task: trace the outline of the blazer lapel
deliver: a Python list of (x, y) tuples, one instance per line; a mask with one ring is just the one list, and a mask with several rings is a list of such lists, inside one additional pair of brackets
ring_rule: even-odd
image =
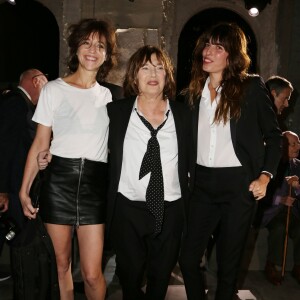
[(192, 120), (193, 138), (193, 148), (195, 152), (196, 153), (197, 153), (197, 149), (198, 131), (198, 127), (199, 111), (200, 97), (196, 102), (192, 112)]
[(182, 124), (180, 112), (178, 108), (178, 107), (174, 101), (170, 100), (169, 102), (172, 112), (174, 119), (178, 144), (178, 149), (182, 144)]
[(118, 134), (120, 139), (118, 140), (122, 141), (122, 146), (121, 150), (123, 148), (123, 144), (129, 121), (132, 111), (133, 107), (136, 97), (132, 97), (127, 100), (129, 101), (122, 100), (120, 101), (124, 101), (123, 105), (120, 105), (120, 109), (118, 113), (119, 125), (119, 129)]

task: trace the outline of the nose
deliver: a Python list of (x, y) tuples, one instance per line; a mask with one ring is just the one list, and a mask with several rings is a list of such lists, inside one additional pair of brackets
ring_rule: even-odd
[(211, 45), (210, 45), (208, 46), (204, 49), (204, 50), (206, 54), (207, 55), (211, 54), (213, 51), (213, 49)]
[(151, 67), (150, 72), (151, 77), (155, 77), (156, 75), (156, 71), (157, 73), (156, 68), (152, 68)]
[(88, 48), (90, 52), (94, 52), (93, 53), (97, 51), (98, 47), (97, 44), (91, 44), (89, 48)]
[(290, 106), (289, 105), (289, 101), (286, 99), (285, 98), (284, 105), (286, 107)]

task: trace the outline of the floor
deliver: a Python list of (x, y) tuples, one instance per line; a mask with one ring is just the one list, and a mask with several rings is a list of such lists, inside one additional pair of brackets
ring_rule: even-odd
[[(282, 286), (276, 287), (267, 282), (262, 271), (248, 271), (238, 295), (241, 300), (300, 300), (300, 286), (291, 275), (288, 271)], [(165, 300), (185, 300), (186, 298), (184, 286), (179, 268), (176, 266), (172, 274), (172, 276)], [(105, 273), (108, 289), (107, 296), (107, 300), (122, 300), (122, 294), (117, 280), (114, 276), (114, 257), (112, 257), (109, 262), (106, 268)], [(9, 279), (0, 283), (0, 300), (12, 300), (12, 279)], [(207, 271), (208, 296), (208, 300), (212, 300), (215, 287), (215, 277), (212, 273)], [(75, 300), (85, 300), (86, 298), (83, 293), (75, 293)], [(9, 266), (5, 265), (0, 265), (1, 270), (9, 269)]]
[[(288, 261), (286, 274), (282, 285), (277, 287), (267, 281), (262, 270), (265, 262), (262, 258), (266, 258), (265, 240), (266, 242), (266, 232), (262, 231), (258, 237), (254, 234), (250, 236), (245, 257), (242, 264), (244, 270), (249, 270), (242, 273), (240, 277), (240, 284), (238, 296), (242, 300), (300, 300), (300, 286), (291, 275), (290, 271), (292, 264)], [(115, 260), (113, 255), (107, 263), (105, 270), (105, 275), (107, 283), (107, 300), (122, 300), (122, 295), (121, 290), (117, 279), (114, 275), (115, 267)], [(177, 265), (173, 270), (167, 294), (165, 300), (186, 300), (186, 295), (180, 270)], [(203, 264), (206, 270), (206, 276), (208, 292), (208, 300), (214, 300), (214, 291), (216, 287), (216, 266), (213, 252), (210, 259), (211, 260)], [(0, 282), (0, 300), (13, 300), (12, 295), (12, 279)], [(8, 249), (6, 249), (0, 258), (0, 271), (9, 271), (9, 260)], [(75, 292), (75, 300), (85, 300), (86, 298), (82, 292)], [(252, 257), (249, 259), (246, 257)]]

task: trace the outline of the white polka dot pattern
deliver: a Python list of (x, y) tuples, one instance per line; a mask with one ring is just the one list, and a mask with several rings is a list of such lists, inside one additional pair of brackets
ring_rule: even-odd
[(149, 130), (151, 134), (151, 138), (149, 139), (146, 152), (143, 158), (141, 166), (139, 175), (139, 179), (143, 178), (147, 174), (151, 172), (150, 176), (150, 180), (148, 186), (146, 190), (146, 205), (149, 210), (153, 215), (155, 219), (155, 230), (154, 235), (158, 235), (161, 231), (163, 221), (164, 211), (164, 187), (162, 169), (160, 153), (160, 147), (159, 143), (157, 139), (157, 134), (160, 129), (164, 126), (168, 118), (169, 110), (166, 114), (167, 118), (157, 129), (154, 129), (150, 123), (142, 116), (139, 115), (137, 111), (136, 111), (138, 115), (143, 123)]

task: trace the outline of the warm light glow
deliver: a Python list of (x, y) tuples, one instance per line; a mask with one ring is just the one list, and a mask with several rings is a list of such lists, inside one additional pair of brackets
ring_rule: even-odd
[(255, 17), (259, 15), (259, 9), (255, 7), (251, 7), (253, 8), (250, 8), (248, 12), (250, 16)]
[(17, 4), (16, 3), (16, 1), (14, 0), (7, 0), (7, 2), (13, 5)]

